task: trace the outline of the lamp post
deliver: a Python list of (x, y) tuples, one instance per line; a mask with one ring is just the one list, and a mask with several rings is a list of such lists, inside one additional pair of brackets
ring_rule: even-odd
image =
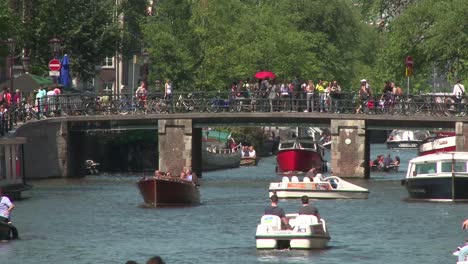
[(9, 51), (9, 68), (10, 86), (10, 90), (11, 92), (14, 88), (14, 76), (13, 69), (14, 59), (16, 44), (16, 40), (12, 38), (8, 38), (5, 42), (7, 44)]
[(56, 58), (58, 55), (60, 50), (61, 40), (55, 37), (49, 40), (49, 44), (53, 53), (53, 58)]
[[(59, 54), (61, 42), (62, 42), (61, 40), (55, 37), (53, 37), (53, 38), (49, 40), (49, 44), (53, 54), (53, 59), (57, 59)], [(55, 86), (57, 83), (57, 75), (54, 74), (53, 76), (54, 84)], [(50, 75), (52, 76), (52, 71)]]

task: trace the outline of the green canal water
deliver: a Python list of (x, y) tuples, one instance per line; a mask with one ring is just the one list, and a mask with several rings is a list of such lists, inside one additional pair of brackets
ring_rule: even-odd
[[(27, 198), (17, 202), (12, 219), (20, 232), (21, 240), (0, 244), (0, 264), (56, 263), (123, 263), (131, 259), (143, 264), (150, 256), (159, 255), (168, 263), (370, 263), (403, 264), (422, 263), (447, 264), (456, 262), (456, 258), (450, 254), (468, 237), (468, 231), (462, 231), (460, 227), (463, 219), (468, 218), (468, 204), (415, 202), (408, 202), (406, 190), (400, 184), (400, 179), (404, 177), (408, 159), (416, 156), (416, 150), (388, 151), (383, 144), (372, 144), (371, 155), (386, 154), (399, 155), (403, 161), (399, 173), (373, 173), (371, 180), (357, 180), (353, 182), (370, 189), (369, 200), (324, 200), (314, 201), (322, 216), (326, 219), (332, 238), (329, 249), (316, 251), (256, 251), (255, 246), (255, 230), (264, 208), (268, 203), (268, 183), (280, 179), (274, 173), (275, 157), (263, 158), (257, 167), (250, 167), (204, 173), (201, 183), (202, 205), (193, 207), (163, 208), (146, 208), (141, 206), (142, 200), (134, 183), (143, 175), (117, 174), (96, 176), (70, 180), (56, 179), (31, 182), (35, 187), (23, 195)], [(295, 212), (299, 207), (299, 201), (288, 200), (279, 202), (286, 212)]]

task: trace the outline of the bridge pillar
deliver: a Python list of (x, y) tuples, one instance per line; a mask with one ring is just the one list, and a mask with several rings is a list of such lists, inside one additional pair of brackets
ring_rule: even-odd
[(159, 169), (162, 171), (170, 172), (174, 175), (178, 175), (182, 170), (191, 167), (194, 172), (201, 177), (201, 130), (192, 128), (192, 119), (179, 119), (161, 120), (158, 120), (158, 133)]
[(468, 137), (468, 123), (460, 122), (456, 122), (455, 125), (455, 137), (456, 151), (468, 151), (468, 140), (466, 140)]
[(369, 178), (369, 158), (370, 146), (366, 136), (367, 132), (366, 127), (365, 120), (337, 120), (331, 119), (331, 134), (332, 138), (331, 155), (331, 169), (332, 175), (343, 177)]
[[(42, 126), (34, 126), (27, 129), (18, 129), (15, 136), (26, 137), (29, 143), (24, 145), (24, 154), (25, 158), (24, 162), (25, 168), (25, 177), (29, 179), (34, 178), (67, 177), (77, 176), (75, 175), (70, 175), (68, 154), (69, 150), (68, 147), (69, 139), (67, 122), (49, 122), (46, 127)], [(79, 161), (70, 161), (74, 163)]]

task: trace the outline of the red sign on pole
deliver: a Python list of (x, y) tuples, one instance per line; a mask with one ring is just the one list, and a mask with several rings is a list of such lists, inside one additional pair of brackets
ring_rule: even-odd
[(405, 64), (408, 68), (412, 68), (413, 66), (413, 58), (411, 56), (407, 56), (405, 60)]
[(59, 60), (57, 59), (53, 59), (49, 62), (48, 66), (51, 71), (59, 71), (61, 69), (61, 65)]

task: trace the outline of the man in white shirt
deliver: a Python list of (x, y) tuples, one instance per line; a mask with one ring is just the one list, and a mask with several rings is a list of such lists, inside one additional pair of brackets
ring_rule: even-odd
[(11, 224), (10, 214), (11, 212), (15, 207), (8, 197), (2, 195), (1, 189), (0, 191), (0, 221), (4, 223), (7, 223), (10, 227), (10, 234), (8, 235), (8, 239), (12, 238), (13, 239), (18, 239), (18, 232), (16, 228), (12, 225)]
[(462, 108), (462, 103), (461, 105), (462, 98), (465, 92), (465, 88), (463, 84), (461, 84), (461, 80), (459, 79), (458, 79), (453, 88), (453, 92), (452, 93), (454, 97), (455, 103), (456, 101), (457, 110), (458, 114), (461, 114)]

